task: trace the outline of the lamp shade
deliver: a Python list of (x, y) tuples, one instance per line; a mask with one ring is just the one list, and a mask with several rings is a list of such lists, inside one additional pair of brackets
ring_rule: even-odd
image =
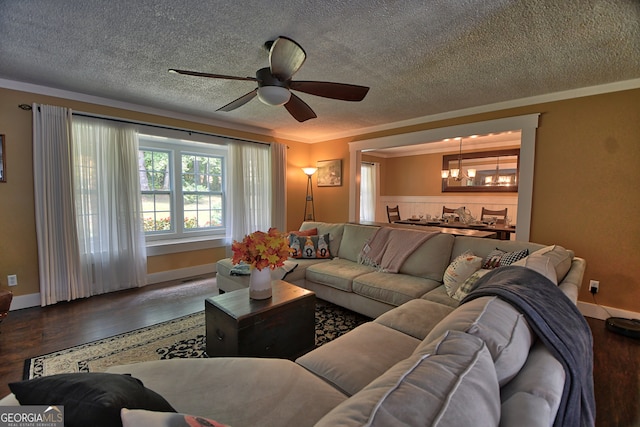
[(449, 177), (449, 170), (442, 170), (441, 172), (441, 176), (444, 180), (445, 179)]
[(283, 87), (277, 86), (263, 86), (258, 88), (257, 95), (260, 100), (264, 103), (268, 105), (277, 106), (282, 105), (288, 102), (290, 98), (291, 94), (289, 90)]
[(470, 178), (474, 178), (476, 175), (476, 169), (468, 169), (468, 177)]
[(317, 170), (317, 168), (313, 167), (304, 167), (302, 169), (305, 174), (309, 176), (313, 175)]

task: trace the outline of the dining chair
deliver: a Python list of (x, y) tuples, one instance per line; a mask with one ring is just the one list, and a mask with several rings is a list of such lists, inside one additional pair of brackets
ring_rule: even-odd
[(508, 208), (506, 208), (499, 210), (491, 210), (487, 209), (484, 207), (482, 207), (481, 215), (481, 219), (479, 220), (483, 221), (486, 217), (496, 217), (497, 219), (497, 223), (500, 224), (504, 224), (507, 216), (507, 212)]
[(397, 204), (395, 207), (391, 207), (387, 206), (387, 214), (389, 223), (392, 223), (400, 220), (399, 207)]
[(464, 211), (465, 207), (466, 206), (464, 206), (457, 208), (448, 208), (444, 206), (443, 207), (442, 212), (442, 216), (443, 218), (445, 214), (456, 214), (456, 217), (460, 218), (459, 217), (456, 213), (456, 210), (460, 209), (461, 207)]

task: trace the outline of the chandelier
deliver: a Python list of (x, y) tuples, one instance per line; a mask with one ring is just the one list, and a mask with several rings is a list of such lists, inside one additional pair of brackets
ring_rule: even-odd
[(461, 181), (465, 179), (471, 179), (475, 178), (476, 174), (476, 169), (467, 169), (466, 174), (462, 168), (462, 137), (459, 137), (459, 145), (458, 164), (458, 168), (443, 169), (441, 172), (442, 179), (453, 178), (457, 181)]

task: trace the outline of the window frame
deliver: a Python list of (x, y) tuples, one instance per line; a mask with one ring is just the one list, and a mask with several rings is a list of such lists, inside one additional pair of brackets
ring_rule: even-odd
[[(170, 165), (170, 191), (172, 227), (171, 231), (145, 232), (145, 239), (148, 244), (176, 244), (218, 237), (223, 238), (226, 234), (227, 217), (226, 213), (227, 193), (228, 150), (226, 144), (222, 144), (217, 141), (202, 141), (206, 138), (192, 138), (192, 134), (186, 138), (182, 135), (169, 135), (142, 128), (139, 132), (139, 150), (160, 151), (169, 151)], [(182, 186), (182, 154), (212, 157), (218, 157), (222, 159), (222, 182), (220, 194), (222, 201), (222, 226), (205, 229), (184, 229), (184, 212)]]

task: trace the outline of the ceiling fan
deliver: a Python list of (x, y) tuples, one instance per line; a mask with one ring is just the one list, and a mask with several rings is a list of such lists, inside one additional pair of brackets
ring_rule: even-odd
[(269, 52), (269, 59), (270, 67), (261, 68), (256, 73), (256, 77), (241, 77), (174, 69), (169, 69), (169, 72), (200, 77), (257, 82), (258, 87), (244, 95), (218, 109), (217, 111), (231, 111), (244, 105), (257, 96), (264, 103), (270, 105), (283, 105), (292, 116), (300, 122), (317, 117), (313, 110), (301, 99), (289, 90), (295, 90), (322, 97), (347, 101), (361, 101), (366, 96), (369, 87), (342, 83), (314, 81), (291, 81), (292, 76), (300, 69), (306, 58), (306, 54), (302, 47), (293, 40), (280, 35), (276, 40), (266, 42), (264, 46)]

